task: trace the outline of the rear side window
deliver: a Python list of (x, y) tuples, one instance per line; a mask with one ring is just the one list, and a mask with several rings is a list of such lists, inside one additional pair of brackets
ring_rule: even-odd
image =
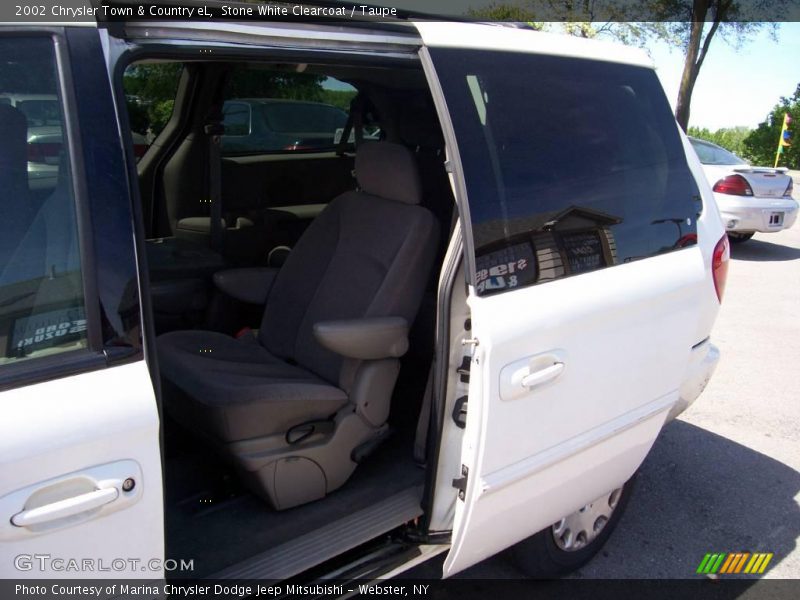
[(183, 62), (136, 62), (127, 67), (123, 75), (123, 83), (132, 137), (134, 154), (137, 160), (142, 157), (150, 145), (163, 130), (172, 114), (178, 86), (184, 67)]
[(245, 136), (250, 135), (252, 118), (250, 104), (243, 102), (229, 101), (224, 104), (223, 109), (223, 122), (226, 136)]
[(60, 99), (53, 42), (48, 38), (0, 38), (0, 144), (0, 205), (3, 217), (0, 221), (0, 367), (28, 359), (87, 347), (87, 324), (78, 243), (76, 211), (72, 191), (72, 177), (63, 124), (63, 105)]
[(695, 139), (690, 139), (692, 145), (701, 163), (711, 165), (729, 165), (748, 164), (744, 160), (732, 153), (718, 146)]
[(339, 141), (347, 123), (350, 104), (357, 92), (353, 86), (323, 74), (306, 73), (257, 67), (239, 67), (232, 70), (226, 90), (223, 108), (223, 122), (225, 132), (221, 139), (221, 148), (224, 155), (287, 153), (302, 151), (331, 151)]
[(287, 102), (277, 102), (262, 105), (259, 112), (269, 128), (273, 131), (281, 133), (287, 133), (296, 132), (305, 134), (319, 132), (335, 131), (339, 128), (344, 126), (347, 120), (347, 114), (342, 110), (333, 106), (300, 102), (295, 103)]
[(686, 163), (684, 152), (670, 108), (653, 70), (602, 62), (522, 54), (433, 48), (431, 52), (448, 106), (459, 147), (468, 196), (475, 250), (476, 282), (478, 294), (496, 293), (645, 258), (696, 244), (696, 220), (700, 206), (699, 192)]

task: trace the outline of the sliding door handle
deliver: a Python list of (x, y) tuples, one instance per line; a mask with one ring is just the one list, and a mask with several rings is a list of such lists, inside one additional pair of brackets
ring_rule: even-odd
[(57, 520), (72, 516), (97, 508), (114, 501), (119, 495), (118, 489), (114, 487), (97, 490), (34, 508), (22, 511), (12, 516), (11, 520), (12, 524), (18, 527), (27, 527)]
[(559, 376), (563, 371), (565, 367), (564, 362), (555, 362), (554, 364), (532, 372), (524, 376), (520, 382), (523, 387), (529, 389), (547, 382), (551, 381)]

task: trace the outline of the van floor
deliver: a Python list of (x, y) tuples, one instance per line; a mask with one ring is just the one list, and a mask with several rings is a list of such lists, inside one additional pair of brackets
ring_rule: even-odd
[(181, 443), (178, 452), (168, 453), (165, 462), (165, 526), (167, 558), (194, 560), (194, 570), (186, 573), (174, 572), (175, 577), (206, 577), (257, 554), (302, 536), (402, 491), (423, 484), (425, 471), (413, 461), (413, 434), (397, 431), (357, 468), (349, 480), (339, 489), (321, 500), (284, 511), (275, 511), (240, 484), (234, 471), (217, 457), (195, 443), (190, 446)]

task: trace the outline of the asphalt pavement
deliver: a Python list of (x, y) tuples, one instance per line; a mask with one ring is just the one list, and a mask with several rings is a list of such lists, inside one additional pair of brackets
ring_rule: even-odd
[[(706, 552), (771, 552), (775, 555), (763, 577), (800, 579), (800, 392), (800, 222), (793, 229), (775, 234), (758, 234), (751, 240), (733, 248), (726, 293), (711, 339), (721, 350), (722, 359), (710, 384), (695, 404), (663, 431), (641, 469), (626, 513), (601, 553), (572, 577), (582, 578), (691, 578)], [(461, 575), (472, 578), (518, 578), (522, 575), (500, 556), (482, 562)], [(426, 565), (432, 575), (437, 565)]]

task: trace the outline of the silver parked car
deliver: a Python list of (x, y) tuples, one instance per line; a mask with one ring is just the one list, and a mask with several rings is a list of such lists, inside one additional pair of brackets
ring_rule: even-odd
[(790, 228), (796, 220), (798, 212), (798, 202), (792, 198), (793, 182), (786, 168), (755, 167), (736, 155), (713, 143), (690, 137), (690, 141), (696, 152), (712, 189), (730, 240), (736, 244), (751, 239), (755, 232), (770, 233)]

